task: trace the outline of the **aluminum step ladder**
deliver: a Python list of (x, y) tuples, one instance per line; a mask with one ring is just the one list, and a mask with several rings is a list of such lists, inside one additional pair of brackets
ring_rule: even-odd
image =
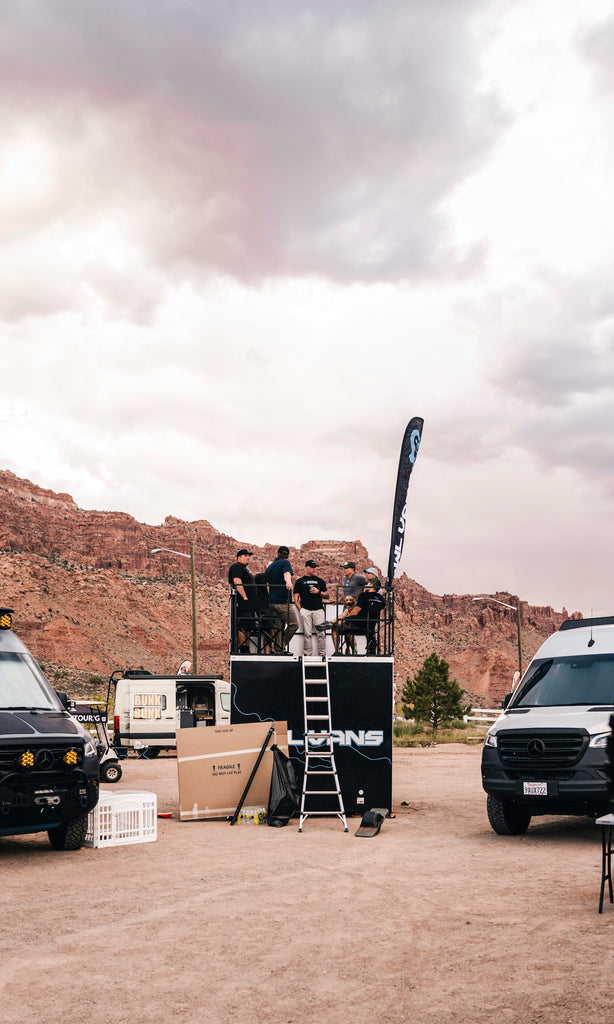
[(305, 735), (305, 764), (300, 809), (299, 832), (302, 832), (303, 823), (310, 816), (336, 816), (340, 818), (346, 833), (348, 829), (335, 761), (331, 722), (329, 677), (327, 657), (302, 657)]

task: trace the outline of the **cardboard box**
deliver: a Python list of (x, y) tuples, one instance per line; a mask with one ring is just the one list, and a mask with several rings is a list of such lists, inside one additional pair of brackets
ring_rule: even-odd
[[(233, 815), (255, 764), (272, 722), (268, 721), (259, 723), (177, 730), (177, 758), (180, 810), (180, 820), (188, 820), (229, 817)], [(245, 805), (268, 806), (273, 757), (270, 747), (274, 742), (287, 755), (288, 749), (287, 722), (277, 721), (273, 734), (245, 800)]]

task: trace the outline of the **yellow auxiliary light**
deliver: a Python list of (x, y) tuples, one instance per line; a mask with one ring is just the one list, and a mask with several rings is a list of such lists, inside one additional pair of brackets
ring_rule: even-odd
[(0, 610), (0, 630), (6, 630), (11, 629), (12, 625), (12, 609), (2, 607)]
[(26, 768), (30, 768), (34, 766), (34, 754), (32, 751), (26, 750), (19, 756), (18, 760), (18, 764), (22, 767)]
[(66, 752), (63, 756), (63, 760), (65, 764), (69, 766), (76, 765), (78, 757), (76, 749), (71, 749)]

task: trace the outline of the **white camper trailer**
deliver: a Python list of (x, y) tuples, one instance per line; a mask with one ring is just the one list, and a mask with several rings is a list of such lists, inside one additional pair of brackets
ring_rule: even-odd
[(137, 672), (127, 671), (119, 679), (113, 674), (110, 681), (115, 687), (114, 712), (114, 748), (119, 751), (135, 747), (149, 757), (155, 757), (163, 749), (176, 749), (176, 730), (180, 728), (201, 727), (230, 723), (230, 685), (220, 674), (160, 676), (141, 671)]

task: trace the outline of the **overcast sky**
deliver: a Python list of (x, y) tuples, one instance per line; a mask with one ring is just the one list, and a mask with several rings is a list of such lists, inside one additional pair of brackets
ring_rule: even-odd
[(402, 433), (411, 416), (425, 417), (424, 435), (409, 490), (407, 535), (400, 570), (435, 593), (486, 593), (506, 589), (533, 603), (597, 614), (614, 613), (614, 404), (614, 0), (224, 0), (0, 0), (0, 466), (45, 487), (69, 492), (81, 507), (128, 512), (142, 522), (204, 519), (242, 541), (300, 544), (313, 539), (361, 539), (380, 568), (387, 562), (394, 488)]

